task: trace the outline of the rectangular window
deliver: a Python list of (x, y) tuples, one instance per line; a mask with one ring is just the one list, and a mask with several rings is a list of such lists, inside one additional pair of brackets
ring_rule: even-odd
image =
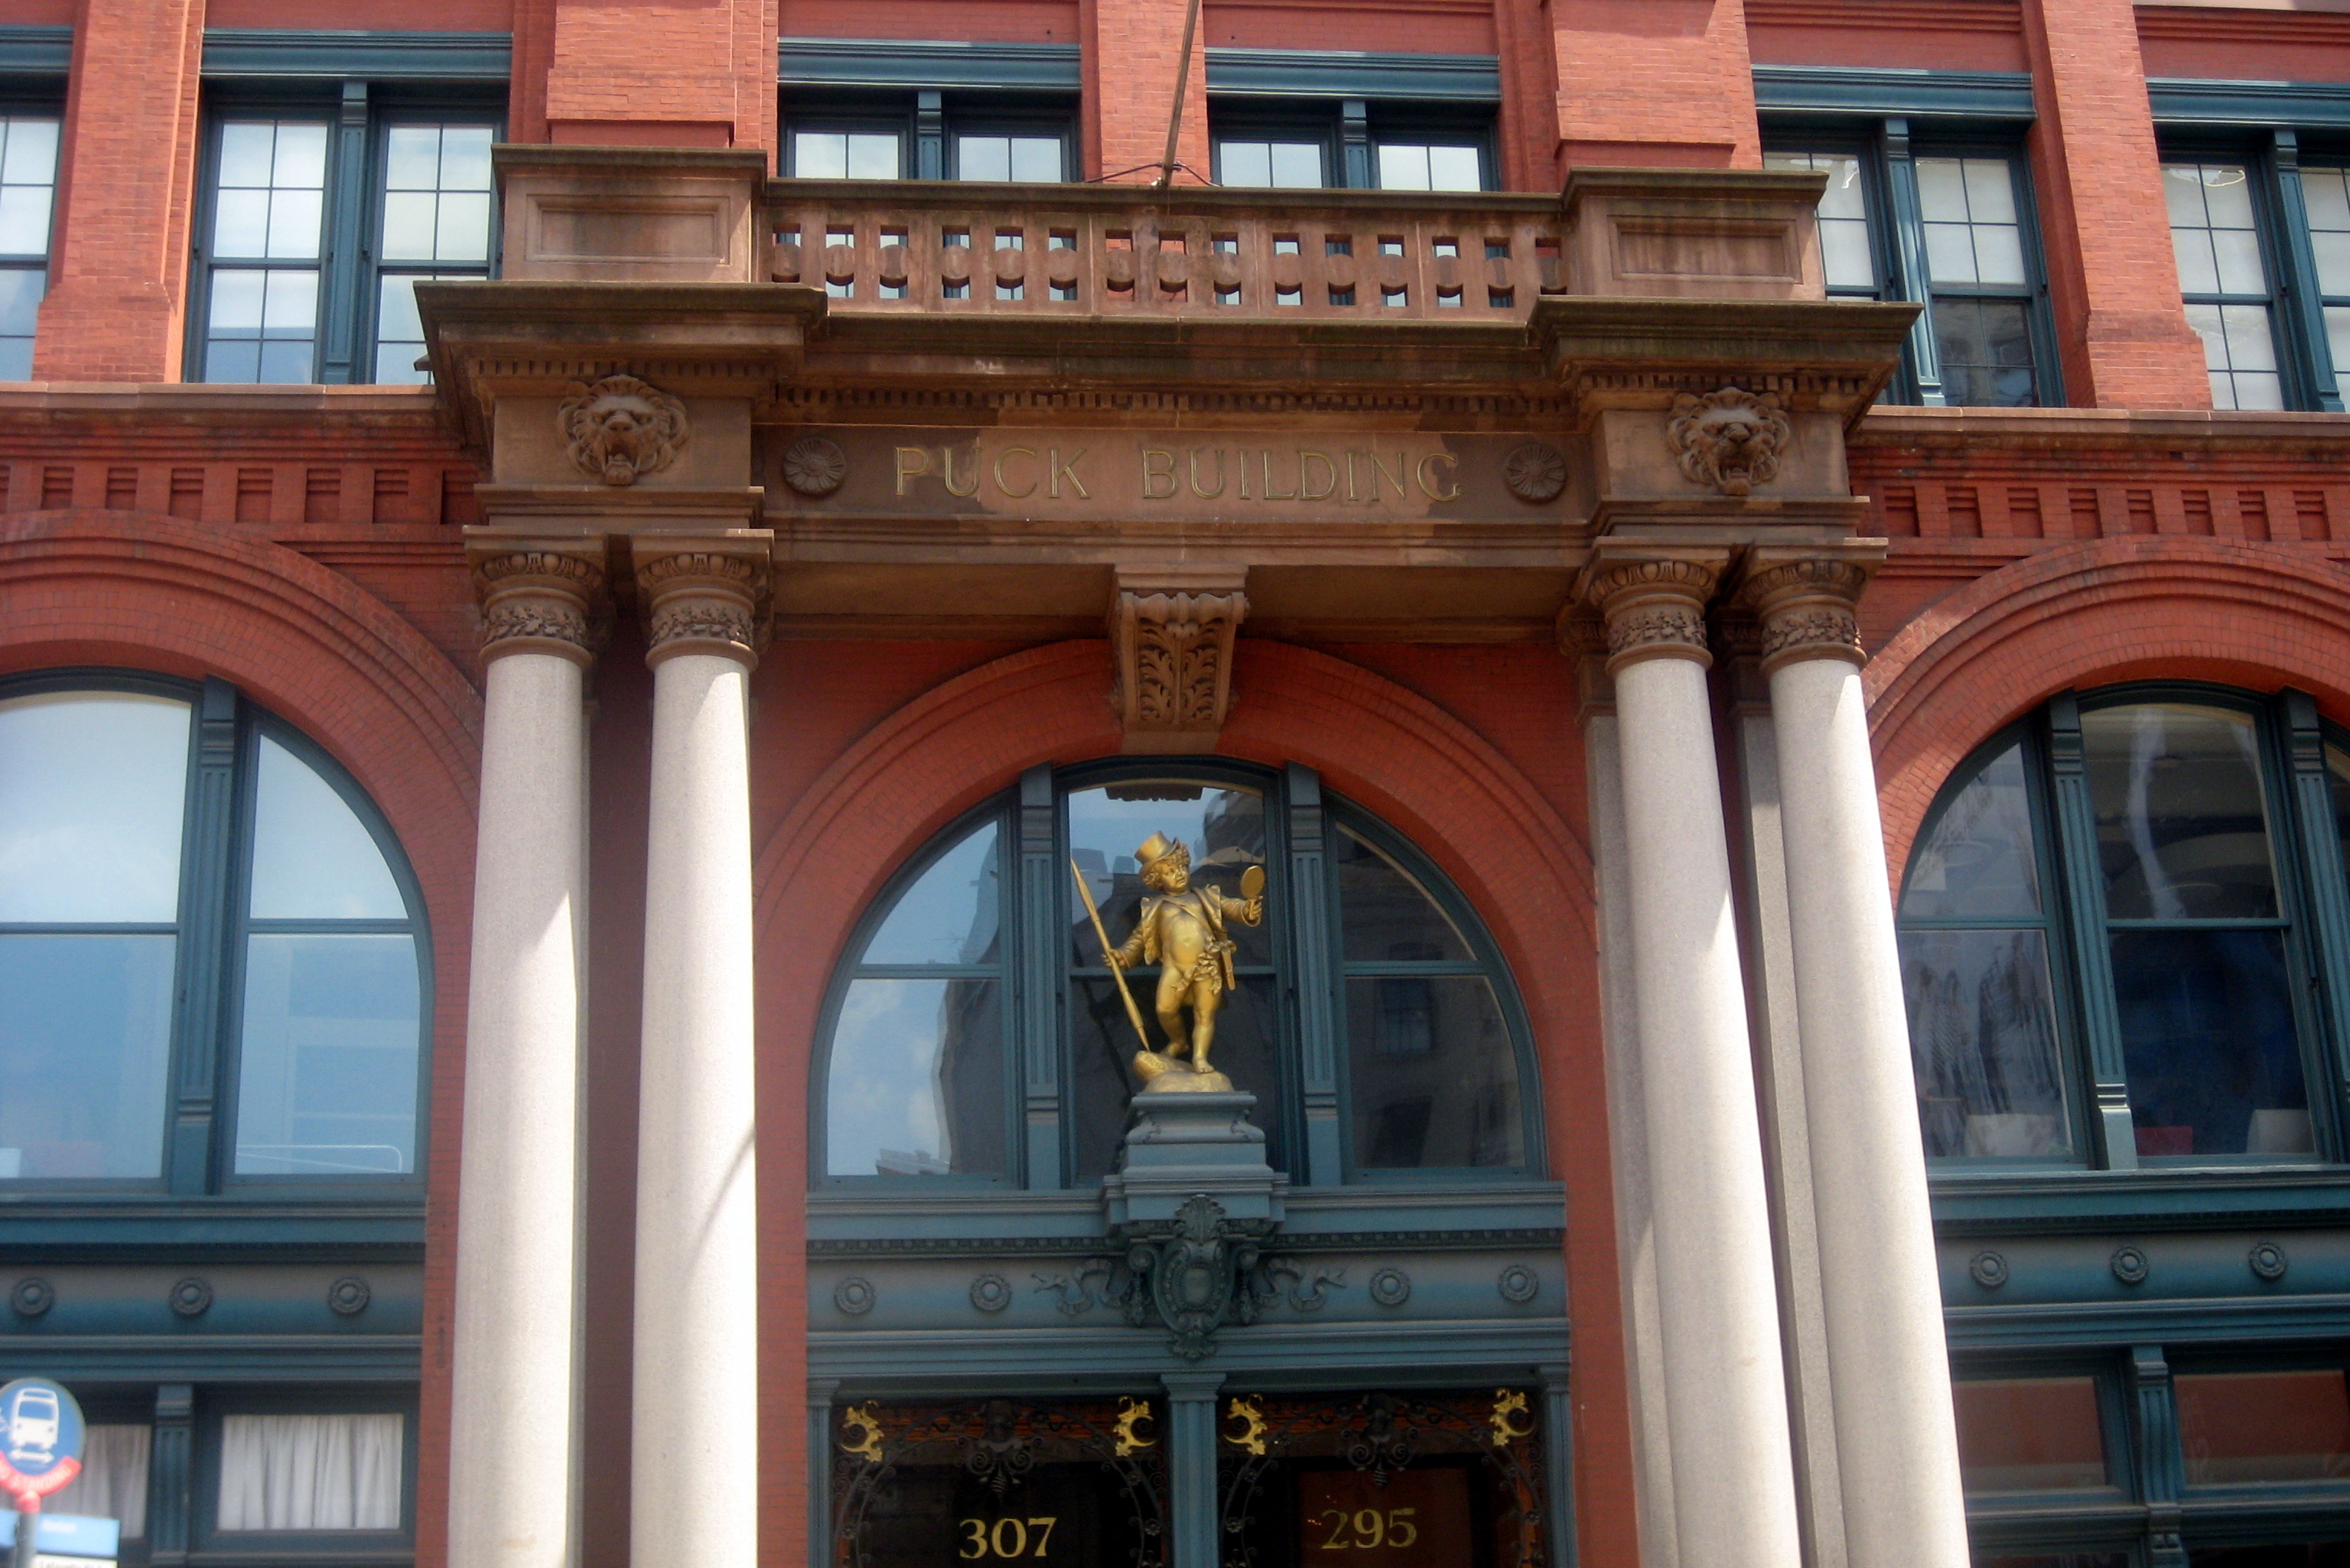
[(1326, 172), (1326, 149), (1321, 141), (1303, 140), (1219, 139), (1215, 145), (1215, 178), (1221, 185), (1243, 188), (1321, 188), (1330, 184)]
[(970, 182), (1053, 183), (1066, 180), (1064, 138), (1055, 135), (985, 134), (958, 134), (955, 139), (955, 178)]
[(2326, 1369), (2278, 1372), (2179, 1375), (2174, 1380), (2186, 1481), (2191, 1486), (2350, 1480), (2350, 1397), (2342, 1370)]
[(60, 121), (54, 116), (12, 116), (0, 119), (0, 381), (29, 380), (37, 309), (45, 296)]
[(2350, 168), (2303, 166), (2300, 173), (2325, 330), (2334, 366), (2350, 366)]
[(416, 365), (424, 343), (413, 290), (421, 280), (490, 276), (494, 254), (494, 196), (489, 155), (498, 127), (487, 115), (375, 114), (355, 126), (320, 111), (313, 113), (225, 114), (213, 126), (208, 212), (200, 226), (198, 254), (203, 265), (192, 374), (207, 382), (416, 384), (429, 379)]
[(2095, 1381), (2088, 1376), (2067, 1377), (1959, 1381), (1952, 1386), (1963, 1483), (1969, 1492), (2012, 1492), (2075, 1490), (2108, 1485)]
[(280, 1414), (227, 1415), (222, 1418), (215, 1527), (223, 1532), (309, 1533), (398, 1531), (402, 1523), (404, 1422), (401, 1414), (387, 1412), (347, 1415)]
[(904, 177), (901, 134), (891, 130), (794, 130), (791, 138), (790, 174), (798, 178), (821, 179), (895, 180)]
[(2277, 352), (2271, 269), (2264, 256), (2249, 161), (2171, 161), (2164, 165), (2164, 188), (2187, 318), (2204, 343), (2213, 406), (2221, 409), (2273, 410), (2284, 408), (2284, 388)]
[(1448, 143), (1381, 140), (1377, 146), (1377, 186), (1382, 190), (1473, 192), (1485, 189), (1482, 148), (1475, 143)]
[(1772, 169), (1821, 171), (1829, 178), (1817, 209), (1818, 234), (1825, 285), (1831, 296), (1859, 298), (1878, 298), (1881, 294), (1865, 164), (1857, 152), (1776, 151), (1766, 154), (1765, 166)]

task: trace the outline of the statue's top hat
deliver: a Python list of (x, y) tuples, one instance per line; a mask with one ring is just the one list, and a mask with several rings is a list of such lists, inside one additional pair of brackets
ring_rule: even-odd
[(1188, 864), (1189, 853), (1187, 846), (1179, 840), (1170, 840), (1164, 834), (1155, 833), (1135, 851), (1135, 857), (1145, 872), (1162, 861), (1179, 858)]

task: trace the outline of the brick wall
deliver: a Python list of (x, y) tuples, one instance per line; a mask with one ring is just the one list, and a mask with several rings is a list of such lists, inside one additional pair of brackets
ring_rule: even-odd
[(1758, 167), (1760, 153), (1742, 0), (1581, 0), (1550, 8), (1557, 86), (1558, 173), (1578, 165)]

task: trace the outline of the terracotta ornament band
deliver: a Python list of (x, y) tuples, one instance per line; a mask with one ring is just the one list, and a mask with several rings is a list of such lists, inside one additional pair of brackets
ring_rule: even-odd
[(1875, 566), (1873, 554), (1852, 552), (1773, 558), (1759, 553), (1738, 593), (1739, 602), (1755, 614), (1762, 629), (1762, 672), (1766, 675), (1784, 665), (1806, 659), (1833, 658), (1865, 665), (1867, 657), (1861, 645), (1856, 607)]
[(602, 564), (588, 556), (562, 551), (526, 548), (477, 553), (473, 574), (482, 607), (482, 656), (485, 661), (519, 652), (551, 654), (587, 666), (592, 664), (600, 640), (599, 618), (595, 612), (604, 587)]
[(671, 657), (687, 653), (717, 654), (755, 667), (762, 627), (761, 609), (766, 586), (764, 556), (715, 551), (683, 551), (654, 557), (638, 566), (638, 583), (648, 618), (648, 665), (656, 665)]
[(1720, 577), (1721, 566), (1715, 560), (1661, 555), (1600, 562), (1586, 581), (1586, 597), (1599, 607), (1606, 620), (1608, 673), (1614, 674), (1628, 665), (1654, 658), (1680, 658), (1709, 667), (1711, 661), (1704, 612)]

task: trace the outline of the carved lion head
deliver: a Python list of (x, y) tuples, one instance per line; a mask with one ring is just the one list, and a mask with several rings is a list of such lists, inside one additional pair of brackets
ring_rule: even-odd
[(610, 485), (630, 485), (638, 477), (668, 468), (689, 439), (684, 407), (678, 399), (630, 375), (613, 375), (591, 383), (573, 383), (558, 410), (557, 428), (567, 442), (567, 455), (582, 472)]
[(1776, 392), (1757, 396), (1731, 386), (1703, 396), (1682, 392), (1675, 400), (1666, 436), (1682, 474), (1693, 483), (1719, 489), (1725, 496), (1742, 497), (1777, 475), (1782, 452), (1792, 432)]

